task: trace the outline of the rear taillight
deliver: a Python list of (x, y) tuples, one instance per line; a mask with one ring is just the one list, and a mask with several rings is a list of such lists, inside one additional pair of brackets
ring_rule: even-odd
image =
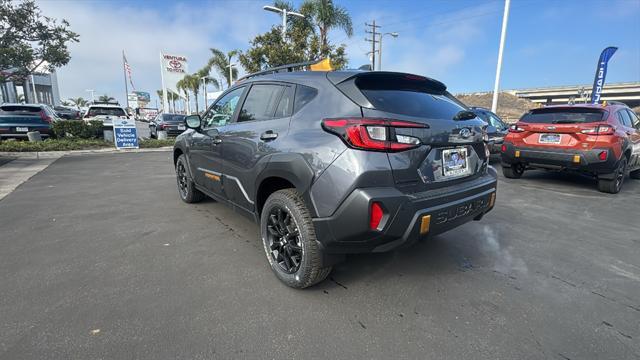
[(384, 215), (384, 211), (380, 203), (378, 202), (373, 202), (372, 204), (371, 202), (370, 217), (370, 229), (373, 230), (379, 230), (380, 224)]
[(51, 117), (47, 115), (45, 111), (41, 110), (43, 111), (40, 111), (40, 116), (43, 121), (49, 123), (49, 125), (52, 121)]
[(349, 118), (345, 119), (326, 119), (322, 121), (322, 125), (325, 130), (339, 136), (351, 147), (358, 149), (380, 151), (393, 152), (402, 151), (419, 147), (421, 144), (419, 139), (415, 137), (407, 135), (395, 135), (395, 128), (429, 128), (426, 124), (395, 120), (385, 119)]
[(581, 130), (581, 133), (591, 135), (612, 135), (615, 133), (615, 129), (612, 126), (608, 125), (600, 125), (595, 127)]
[(525, 129), (519, 126), (517, 125), (519, 124), (514, 124), (510, 126), (509, 127), (508, 131), (512, 133), (517, 133), (524, 132), (525, 130)]
[(601, 151), (598, 155), (599, 160), (604, 161), (606, 161), (608, 156), (608, 151), (604, 150), (606, 151)]
[(501, 147), (501, 152), (505, 152), (507, 151), (507, 147), (504, 143)]

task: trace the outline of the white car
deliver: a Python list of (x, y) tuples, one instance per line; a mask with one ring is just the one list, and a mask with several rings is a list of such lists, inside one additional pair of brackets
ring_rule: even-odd
[(95, 120), (102, 121), (104, 126), (109, 127), (113, 127), (113, 119), (122, 118), (129, 118), (128, 114), (121, 106), (114, 104), (91, 104), (82, 118), (86, 122)]

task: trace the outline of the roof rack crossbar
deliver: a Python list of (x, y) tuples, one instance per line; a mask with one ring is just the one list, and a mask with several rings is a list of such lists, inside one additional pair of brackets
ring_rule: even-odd
[(319, 60), (313, 60), (311, 61), (288, 64), (271, 68), (253, 73), (246, 75), (236, 81), (240, 82), (247, 79), (258, 76), (268, 74), (279, 72), (283, 70), (290, 72), (294, 71), (294, 69), (307, 66), (313, 65), (319, 62)]

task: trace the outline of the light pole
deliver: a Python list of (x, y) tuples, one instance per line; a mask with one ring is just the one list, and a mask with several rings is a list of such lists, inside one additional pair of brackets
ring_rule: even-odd
[(380, 35), (379, 45), (378, 68), (379, 71), (382, 70), (382, 60), (381, 62), (382, 56), (382, 42), (383, 38), (385, 35), (389, 35), (393, 37), (394, 38), (396, 38), (400, 35), (396, 32), (389, 32)]
[(287, 16), (289, 15), (296, 16), (301, 18), (305, 18), (306, 17), (302, 14), (296, 12), (290, 11), (289, 12), (286, 8), (284, 9), (278, 8), (273, 6), (265, 5), (267, 6), (263, 6), (263, 9), (267, 11), (278, 13), (282, 15), (282, 32), (283, 42), (286, 38), (287, 22)]
[(206, 84), (206, 80), (210, 78), (207, 76), (203, 76), (200, 78), (202, 81), (203, 87), (204, 109), (206, 112), (207, 104), (207, 99)]
[(87, 89), (84, 91), (89, 92), (90, 92), (91, 96), (91, 101), (94, 102), (95, 102), (94, 94), (94, 90), (92, 89)]
[(232, 71), (233, 67), (237, 65), (237, 63), (230, 63), (225, 67), (229, 68), (229, 87), (231, 87), (232, 83)]
[(491, 111), (495, 113), (497, 109), (498, 95), (500, 78), (504, 45), (508, 20), (510, 4), (510, 0), (505, 0), (505, 6), (504, 10), (500, 41), (498, 58), (496, 74), (492, 104)]

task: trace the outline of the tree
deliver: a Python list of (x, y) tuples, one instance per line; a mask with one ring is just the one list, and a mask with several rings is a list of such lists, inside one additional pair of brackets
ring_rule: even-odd
[(200, 88), (201, 83), (199, 73), (193, 74), (188, 74), (183, 77), (177, 84), (178, 88), (184, 91), (188, 103), (190, 101), (189, 92), (193, 93), (195, 101), (196, 113), (200, 112), (199, 111), (199, 107), (198, 96)]
[(238, 73), (237, 68), (232, 68), (231, 74), (232, 76), (230, 78), (229, 66), (233, 57), (239, 54), (239, 50), (232, 50), (226, 53), (214, 48), (211, 48), (212, 57), (209, 60), (207, 65), (204, 69), (210, 69), (207, 72), (207, 76), (211, 69), (215, 70), (226, 79), (228, 86), (232, 86), (231, 85), (234, 79), (237, 79)]
[[(167, 95), (167, 99), (169, 108), (168, 109), (164, 109), (162, 110), (166, 113), (175, 112), (175, 101), (180, 98), (179, 97), (178, 95), (168, 90)], [(163, 103), (163, 90), (157, 90), (158, 97), (160, 98), (160, 103)], [(173, 108), (173, 110), (170, 109)]]
[(328, 34), (331, 29), (340, 29), (344, 31), (349, 38), (353, 35), (353, 28), (351, 18), (346, 9), (340, 6), (335, 5), (332, 0), (306, 0), (301, 6), (301, 10), (305, 15), (309, 16), (310, 20), (318, 30), (320, 38), (320, 53), (325, 56), (330, 54), (330, 46), (328, 42)]
[[(339, 69), (344, 68), (347, 63), (344, 44), (338, 47), (332, 44), (326, 39), (326, 48), (322, 48), (321, 37), (316, 33), (313, 23), (312, 7), (308, 5), (297, 11), (305, 15), (304, 19), (292, 16), (287, 18), (287, 31), (283, 40), (281, 26), (273, 26), (269, 32), (256, 36), (251, 42), (251, 48), (239, 55), (240, 62), (248, 72), (256, 72), (268, 68), (293, 63), (315, 60), (325, 57), (329, 57), (334, 68)], [(289, 11), (296, 11), (291, 4), (281, 1), (276, 1), (275, 6), (281, 8), (285, 8)]]
[(7, 80), (22, 80), (36, 71), (48, 70), (52, 71), (57, 67), (66, 65), (70, 60), (70, 53), (67, 46), (71, 43), (79, 41), (79, 35), (69, 29), (69, 24), (65, 19), (59, 23), (54, 19), (44, 16), (33, 0), (26, 0), (22, 2), (14, 2), (10, 0), (0, 0), (0, 81)]
[(72, 105), (78, 108), (80, 108), (86, 106), (88, 103), (89, 102), (85, 99), (81, 97), (77, 97), (79, 98), (70, 98), (69, 101)]
[(99, 96), (98, 101), (103, 102), (112, 102), (116, 100), (116, 99), (106, 94)]

